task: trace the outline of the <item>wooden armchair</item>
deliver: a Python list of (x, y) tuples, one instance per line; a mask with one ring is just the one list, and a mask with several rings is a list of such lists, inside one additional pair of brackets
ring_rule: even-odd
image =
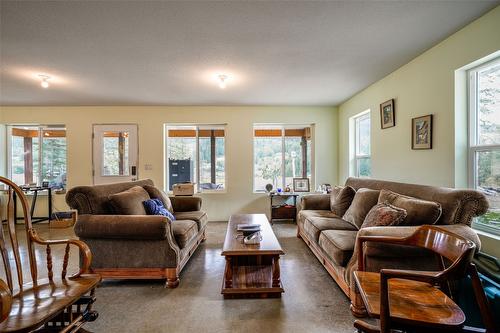
[[(463, 327), (465, 315), (452, 299), (449, 282), (463, 278), (469, 273), (472, 280), (474, 291), (486, 329), (487, 333), (497, 332), (487, 300), (475, 267), (471, 262), (475, 251), (475, 244), (457, 235), (438, 227), (425, 225), (419, 228), (411, 235), (404, 238), (377, 236), (358, 236), (357, 240), (358, 254), (358, 271), (354, 272), (355, 282), (370, 317), (380, 319), (380, 326), (372, 325), (360, 320), (355, 321), (354, 326), (361, 332), (373, 333), (377, 332), (388, 333), (394, 329), (409, 332), (481, 332), (476, 329), (469, 330)], [(387, 269), (383, 269), (378, 273), (364, 271), (363, 242), (378, 242), (414, 246), (427, 249), (435, 253), (442, 271), (422, 271)], [(449, 263), (446, 269), (445, 260)]]
[[(97, 313), (91, 309), (95, 300), (94, 291), (101, 279), (99, 275), (85, 273), (90, 266), (92, 255), (86, 244), (78, 240), (71, 239), (65, 240), (44, 240), (39, 237), (32, 226), (27, 198), (19, 187), (6, 178), (0, 177), (0, 183), (7, 184), (7, 227), (10, 240), (10, 250), (13, 256), (9, 258), (9, 251), (1, 222), (0, 239), (0, 249), (2, 256), (6, 282), (0, 279), (0, 332), (81, 332), (84, 324), (97, 318)], [(20, 249), (13, 213), (14, 206), (13, 199), (14, 191), (20, 200), (23, 211), (26, 236), (26, 243), (29, 262), (29, 274), (32, 282), (25, 282), (23, 274), (23, 267), (21, 263)], [(67, 270), (71, 245), (76, 246), (79, 250), (82, 261), (81, 270), (72, 276), (67, 277)], [(39, 278), (35, 249), (37, 244), (45, 247), (46, 256), (47, 278)], [(60, 277), (54, 275), (53, 265), (59, 264), (53, 261), (51, 246), (61, 245), (65, 247)], [(15, 265), (11, 266), (12, 260)], [(15, 281), (14, 272), (17, 278)]]

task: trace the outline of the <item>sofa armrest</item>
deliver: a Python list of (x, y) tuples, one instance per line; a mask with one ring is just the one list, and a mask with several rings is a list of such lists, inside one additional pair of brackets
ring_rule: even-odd
[(167, 239), (171, 231), (170, 221), (167, 217), (155, 215), (95, 215), (85, 214), (79, 216), (74, 228), (76, 235), (81, 238), (108, 239), (129, 239), (152, 240), (162, 240)]
[(203, 200), (199, 197), (189, 196), (182, 197), (184, 196), (180, 196), (176, 197), (170, 197), (171, 203), (172, 201), (173, 211), (176, 212), (201, 211), (202, 201)]
[(328, 194), (309, 194), (311, 195), (306, 195), (301, 197), (301, 209), (306, 210), (330, 210), (330, 195)]
[[(425, 256), (430, 254), (430, 251), (425, 249), (404, 245), (386, 244), (383, 243), (367, 242), (363, 251), (366, 257), (406, 257)], [(378, 236), (404, 238), (413, 234), (419, 226), (385, 226), (383, 227), (375, 227), (363, 228), (358, 232), (358, 236)], [(438, 227), (463, 237), (475, 243), (478, 251), (480, 249), (481, 243), (477, 234), (471, 227), (463, 224), (458, 224), (456, 225), (438, 225)]]

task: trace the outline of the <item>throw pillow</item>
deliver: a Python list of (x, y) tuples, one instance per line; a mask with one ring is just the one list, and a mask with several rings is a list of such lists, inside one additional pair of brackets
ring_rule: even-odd
[(145, 185), (144, 188), (148, 193), (151, 198), (155, 198), (161, 200), (163, 204), (163, 205), (168, 211), (172, 213), (173, 209), (171, 201), (167, 194), (163, 191), (154, 186), (150, 185)]
[(332, 191), (330, 197), (330, 208), (333, 213), (340, 217), (342, 217), (350, 206), (356, 192), (352, 187), (348, 186), (342, 187), (337, 185)]
[(143, 202), (144, 207), (148, 215), (160, 215), (168, 217), (170, 221), (174, 221), (175, 220), (175, 216), (171, 213), (164, 207), (163, 202), (159, 199), (155, 198), (153, 199), (149, 199)]
[(363, 223), (364, 219), (371, 208), (377, 204), (380, 191), (366, 188), (360, 188), (356, 193), (353, 199), (351, 204), (348, 209), (345, 213), (342, 218), (355, 226), (359, 229)]
[(441, 205), (436, 202), (424, 200), (399, 194), (388, 190), (382, 189), (378, 201), (379, 203), (386, 202), (392, 205), (405, 209), (407, 212), (407, 216), (403, 224), (409, 226), (418, 226), (426, 224), (435, 224), (441, 216), (442, 210)]
[(402, 221), (406, 218), (407, 214), (406, 210), (386, 203), (379, 203), (370, 209), (366, 216), (361, 228), (371, 227), (378, 226), (395, 226), (400, 225)]
[(109, 195), (109, 201), (115, 213), (121, 215), (146, 215), (146, 212), (142, 203), (144, 201), (150, 199), (149, 194), (140, 186), (135, 186), (125, 191)]

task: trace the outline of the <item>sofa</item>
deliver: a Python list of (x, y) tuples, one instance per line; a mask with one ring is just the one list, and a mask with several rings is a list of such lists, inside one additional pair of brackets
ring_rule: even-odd
[[(78, 217), (74, 228), (75, 234), (89, 246), (93, 256), (90, 272), (99, 273), (103, 278), (122, 279), (166, 279), (166, 287), (175, 288), (179, 283), (179, 274), (201, 242), (205, 241), (205, 231), (207, 223), (207, 214), (201, 210), (201, 197), (169, 197), (162, 191), (154, 187), (152, 179), (93, 186), (78, 186), (69, 190), (66, 196), (66, 201), (70, 207), (78, 211)], [(142, 202), (150, 198), (156, 198), (162, 201), (166, 208), (173, 213), (175, 220), (161, 215), (146, 215)]]
[[(357, 236), (386, 236), (405, 237), (413, 233), (418, 225), (362, 227), (363, 220), (372, 207), (379, 204), (380, 192), (398, 194), (431, 202), (439, 208), (440, 212), (431, 216), (423, 210), (417, 212), (414, 218), (420, 218), (419, 224), (434, 224), (473, 241), (480, 249), (480, 240), (471, 226), (472, 218), (483, 214), (489, 209), (486, 197), (478, 191), (401, 183), (372, 179), (348, 178), (344, 187), (351, 187), (355, 194), (344, 215), (332, 212), (332, 196), (328, 194), (314, 194), (303, 196), (297, 218), (297, 236), (303, 240), (323, 265), (342, 290), (351, 299), (351, 309), (354, 315), (360, 317), (366, 314), (362, 301), (356, 291), (352, 275), (357, 268)], [(368, 242), (364, 244), (365, 270), (378, 272), (382, 268), (391, 268), (429, 270), (439, 270), (442, 263), (440, 259), (423, 250), (410, 247)]]

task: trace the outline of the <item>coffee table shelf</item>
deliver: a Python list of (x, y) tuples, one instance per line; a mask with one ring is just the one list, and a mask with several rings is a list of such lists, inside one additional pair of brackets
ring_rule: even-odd
[[(279, 256), (284, 254), (284, 253), (265, 215), (263, 214), (240, 214), (231, 216), (229, 222), (222, 254), (226, 259), (226, 264), (223, 283), (221, 292), (225, 298), (263, 298), (280, 297), (284, 290), (280, 278)], [(252, 245), (245, 245), (237, 231), (237, 225), (246, 223), (260, 224), (261, 228), (261, 232), (263, 239), (260, 244)]]

